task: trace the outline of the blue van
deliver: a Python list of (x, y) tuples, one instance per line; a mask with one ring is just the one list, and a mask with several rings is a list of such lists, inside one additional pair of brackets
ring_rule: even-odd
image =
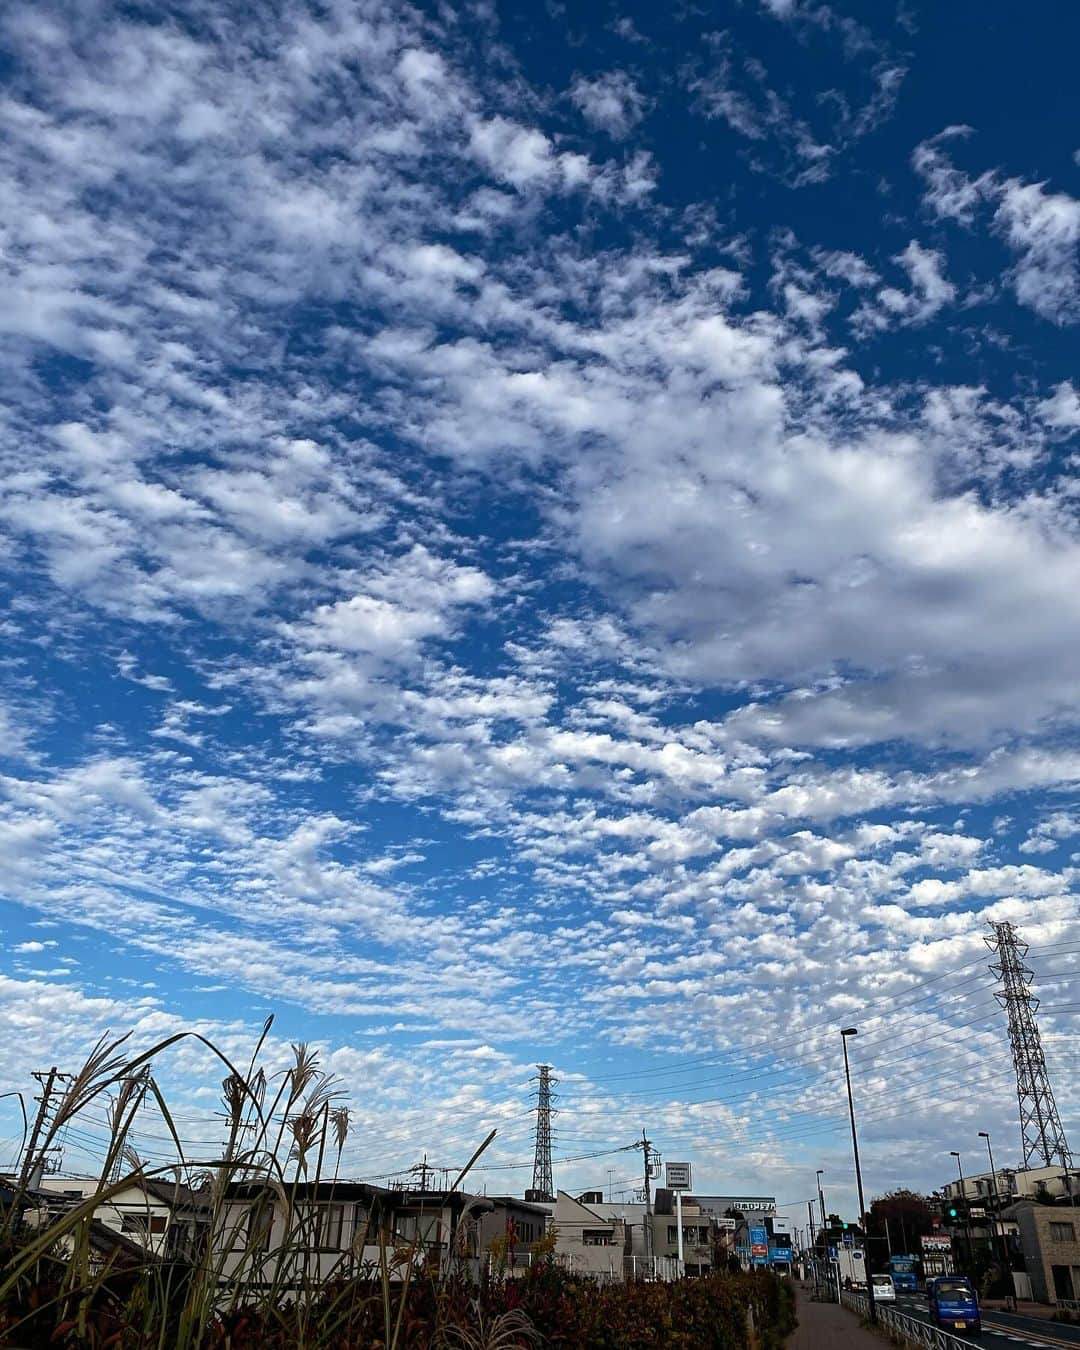
[(970, 1281), (964, 1276), (951, 1275), (937, 1277), (927, 1282), (927, 1290), (929, 1311), (936, 1324), (943, 1329), (979, 1333), (981, 1329), (981, 1317), (976, 1293)]

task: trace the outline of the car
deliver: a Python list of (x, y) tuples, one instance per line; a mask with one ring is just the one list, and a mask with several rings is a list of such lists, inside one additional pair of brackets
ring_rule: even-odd
[(950, 1275), (937, 1277), (927, 1283), (928, 1309), (935, 1323), (942, 1329), (977, 1333), (981, 1332), (981, 1316), (976, 1293), (969, 1279), (964, 1276)]
[(896, 1288), (892, 1277), (887, 1274), (875, 1274), (871, 1276), (874, 1300), (879, 1303), (896, 1301)]

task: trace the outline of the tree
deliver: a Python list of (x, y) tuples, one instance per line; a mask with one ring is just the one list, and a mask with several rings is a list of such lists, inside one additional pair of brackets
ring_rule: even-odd
[(868, 1233), (870, 1237), (884, 1240), (886, 1233), (886, 1221), (893, 1252), (913, 1254), (918, 1250), (918, 1238), (934, 1230), (934, 1214), (926, 1197), (907, 1189), (901, 1188), (875, 1198), (871, 1203), (868, 1213)]

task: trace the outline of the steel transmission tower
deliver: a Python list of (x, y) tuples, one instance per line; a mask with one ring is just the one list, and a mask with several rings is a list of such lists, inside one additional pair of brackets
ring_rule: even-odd
[(557, 1113), (552, 1106), (558, 1095), (552, 1091), (559, 1080), (552, 1076), (552, 1065), (538, 1064), (539, 1077), (530, 1081), (539, 1083), (536, 1091), (537, 1105), (537, 1117), (535, 1129), (535, 1153), (531, 1197), (537, 1199), (554, 1200), (552, 1168), (552, 1118)]
[(1016, 1073), (1024, 1168), (1060, 1165), (1069, 1170), (1071, 1160), (1046, 1067), (1039, 1029), (1035, 1017), (1040, 1001), (1031, 992), (1032, 970), (1024, 963), (1029, 947), (1019, 937), (1012, 922), (990, 923), (995, 936), (985, 938), (987, 946), (997, 954), (997, 961), (989, 967), (1002, 986), (995, 996), (1007, 1013), (1012, 1054)]

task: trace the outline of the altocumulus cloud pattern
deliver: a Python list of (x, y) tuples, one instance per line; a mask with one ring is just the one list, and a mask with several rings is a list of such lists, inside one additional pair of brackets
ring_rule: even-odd
[[(133, 1029), (139, 1042), (194, 1024), (241, 1057), (271, 1009), (276, 1043), (314, 1039), (353, 1091), (352, 1174), (381, 1176), (429, 1151), (449, 1165), (498, 1124), (491, 1164), (529, 1161), (528, 1080), (538, 1059), (554, 1063), (562, 1083), (556, 1157), (628, 1144), (644, 1123), (660, 1148), (697, 1159), (697, 1180), (749, 1190), (845, 1152), (834, 1028), (857, 1017), (870, 1189), (927, 1173), (934, 1148), (981, 1127), (1014, 1137), (1008, 1050), (981, 943), (987, 919), (1012, 920), (1032, 945), (1063, 1116), (1075, 1111), (1080, 610), (1075, 343), (1080, 311), (1080, 156), (1069, 62), (1080, 19), (1053, 6), (972, 18), (967, 6), (763, 0), (703, 5), (390, 4), (353, 0), (148, 4), (13, 2), (0, 20), (3, 683), (0, 689), (2, 924), (3, 1080), (76, 1061), (103, 1028)], [(191, 1136), (214, 1140), (212, 1064), (188, 1048), (171, 1061)], [(945, 1062), (977, 1091), (931, 1092)], [(596, 1180), (587, 1163), (565, 1164), (557, 1182)], [(93, 1130), (68, 1144), (94, 1157)]]

